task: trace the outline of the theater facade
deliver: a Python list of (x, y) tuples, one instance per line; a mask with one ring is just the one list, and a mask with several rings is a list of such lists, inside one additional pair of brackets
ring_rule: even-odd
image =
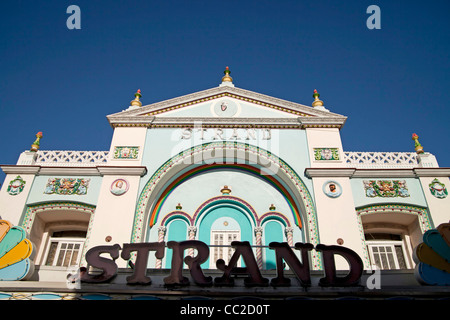
[(310, 103), (303, 105), (235, 87), (228, 66), (218, 87), (143, 106), (141, 91), (137, 91), (129, 106), (106, 117), (114, 131), (109, 151), (73, 151), (47, 150), (44, 131), (38, 133), (30, 149), (18, 155), (18, 163), (0, 165), (6, 176), (0, 192), (0, 299), (184, 299), (190, 297), (233, 299), (241, 297), (276, 299), (335, 299), (349, 296), (362, 299), (387, 299), (398, 297), (417, 299), (438, 299), (448, 297), (450, 290), (449, 241), (450, 199), (448, 195), (450, 168), (439, 167), (436, 157), (422, 148), (416, 133), (405, 143), (412, 152), (358, 152), (345, 150), (340, 134), (347, 119), (336, 107), (328, 108), (315, 89)]

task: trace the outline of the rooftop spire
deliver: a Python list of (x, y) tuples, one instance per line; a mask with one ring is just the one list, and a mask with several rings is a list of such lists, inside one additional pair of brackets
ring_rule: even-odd
[(140, 97), (142, 97), (141, 92), (141, 91), (139, 88), (136, 93), (133, 95), (135, 95), (135, 99), (131, 101), (131, 106), (140, 107), (142, 106), (142, 104), (140, 100)]
[(322, 106), (324, 105), (323, 101), (322, 101), (319, 99), (320, 95), (317, 91), (318, 90), (314, 89), (314, 93), (313, 96), (315, 100), (313, 101), (312, 106), (315, 107)]
[(233, 79), (232, 78), (230, 75), (231, 71), (230, 72), (228, 65), (225, 69), (224, 74), (225, 74), (222, 78), (222, 84), (221, 82), (220, 86), (234, 86), (232, 82)]
[(412, 136), (412, 140), (414, 140), (415, 144), (415, 150), (417, 154), (419, 154), (424, 153), (423, 148), (419, 141), (418, 140), (418, 135), (415, 133), (413, 133)]
[(42, 132), (38, 132), (36, 135), (36, 139), (31, 146), (31, 147), (30, 151), (35, 152), (37, 152), (40, 147), (40, 140), (43, 136)]

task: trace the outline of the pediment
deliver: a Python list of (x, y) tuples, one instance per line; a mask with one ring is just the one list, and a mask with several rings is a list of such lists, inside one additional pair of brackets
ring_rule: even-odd
[(112, 126), (163, 126), (168, 127), (193, 124), (197, 122), (211, 126), (227, 125), (234, 126), (254, 125), (259, 126), (275, 126), (302, 127), (310, 125), (326, 124), (333, 127), (340, 127), (344, 124), (346, 117), (335, 113), (273, 97), (231, 86), (221, 86), (214, 88), (140, 107), (131, 107), (121, 112), (106, 116)]

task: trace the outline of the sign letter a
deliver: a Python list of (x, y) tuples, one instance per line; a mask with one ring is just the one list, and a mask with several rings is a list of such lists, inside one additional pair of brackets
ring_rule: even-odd
[(66, 22), (67, 28), (71, 30), (74, 29), (81, 29), (81, 11), (78, 5), (71, 5), (67, 8), (66, 13), (71, 14), (68, 18)]
[(381, 29), (381, 11), (378, 5), (370, 5), (367, 9), (366, 13), (370, 14), (371, 13), (373, 14), (367, 19), (366, 24), (368, 29)]

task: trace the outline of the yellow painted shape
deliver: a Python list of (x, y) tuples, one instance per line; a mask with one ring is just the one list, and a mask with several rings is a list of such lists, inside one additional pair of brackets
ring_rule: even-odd
[(8, 221), (4, 220), (0, 220), (0, 241), (2, 241), (4, 237), (8, 232), (12, 226), (12, 224)]
[(0, 258), (0, 269), (2, 269), (10, 265), (12, 265), (23, 260), (27, 258), (31, 255), (32, 251), (32, 244), (30, 240), (26, 239), (25, 239), (20, 242), (13, 248)]
[(427, 264), (438, 269), (445, 271), (450, 274), (450, 263), (448, 262), (434, 251), (427, 245), (424, 243), (422, 243), (417, 246), (416, 253), (417, 258), (422, 262)]

